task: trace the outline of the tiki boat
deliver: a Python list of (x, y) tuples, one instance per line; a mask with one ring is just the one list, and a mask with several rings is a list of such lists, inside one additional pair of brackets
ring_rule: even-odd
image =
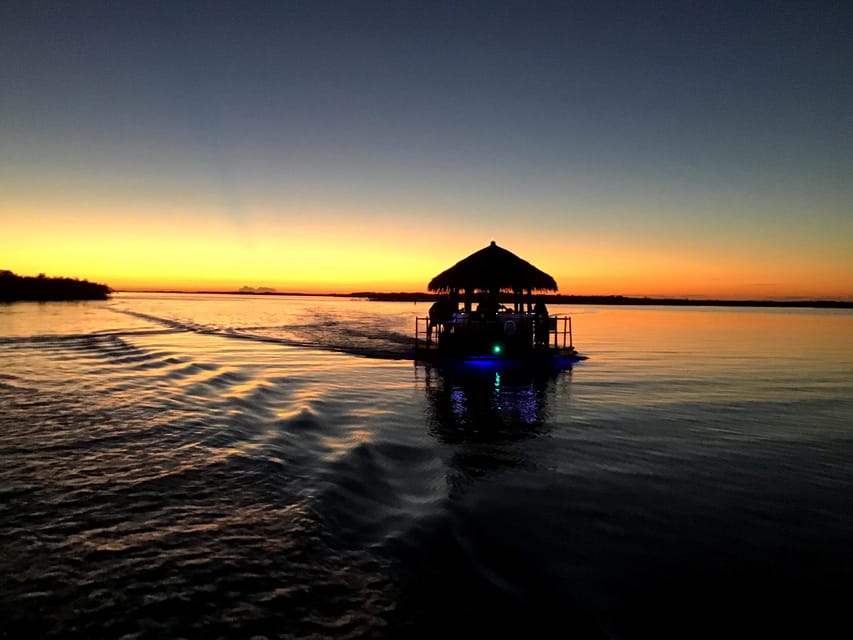
[(429, 282), (428, 289), (441, 294), (429, 310), (429, 317), (416, 318), (415, 335), (415, 359), (422, 362), (438, 363), (463, 362), (486, 365), (508, 363), (557, 367), (567, 367), (583, 358), (573, 347), (571, 317), (549, 314), (542, 299), (534, 296), (534, 292), (557, 291), (557, 284), (551, 276), (492, 241), (490, 245), (474, 253), (438, 275)]

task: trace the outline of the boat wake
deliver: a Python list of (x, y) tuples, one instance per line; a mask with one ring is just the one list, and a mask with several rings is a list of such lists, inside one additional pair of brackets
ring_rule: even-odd
[(290, 347), (318, 349), (371, 358), (401, 360), (414, 358), (414, 342), (412, 337), (384, 324), (382, 320), (358, 320), (346, 323), (334, 317), (323, 317), (285, 325), (267, 325), (233, 326), (186, 321), (125, 309), (111, 308), (115, 312), (163, 326), (167, 329), (156, 331), (161, 333), (180, 332), (195, 333), (232, 339), (277, 344)]

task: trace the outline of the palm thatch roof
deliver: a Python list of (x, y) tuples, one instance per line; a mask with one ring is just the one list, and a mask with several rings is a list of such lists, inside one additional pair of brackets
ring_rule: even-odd
[(441, 291), (464, 290), (470, 292), (477, 290), (494, 292), (505, 291), (520, 292), (526, 290), (557, 290), (557, 284), (554, 278), (492, 241), (490, 245), (472, 254), (436, 276), (430, 282), (427, 288), (431, 291)]

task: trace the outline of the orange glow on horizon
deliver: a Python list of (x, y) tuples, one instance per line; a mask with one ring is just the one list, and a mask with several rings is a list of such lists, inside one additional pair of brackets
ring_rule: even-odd
[[(0, 244), (1, 267), (23, 275), (43, 274), (76, 277), (107, 284), (117, 290), (233, 291), (245, 287), (268, 287), (284, 293), (349, 293), (357, 291), (425, 291), (430, 278), (488, 243), (491, 238), (464, 226), (452, 235), (442, 225), (416, 224), (409, 218), (398, 222), (382, 216), (355, 221), (340, 211), (305, 211), (286, 220), (257, 215), (245, 220), (207, 214), (203, 209), (186, 214), (164, 209), (157, 216), (133, 210), (122, 215), (65, 208), (61, 216), (17, 209), (14, 216), (7, 215)], [(570, 243), (543, 232), (510, 229), (495, 239), (499, 244), (554, 276), (563, 294), (746, 299), (853, 299), (853, 268), (848, 257), (825, 257), (823, 247), (803, 247), (795, 264), (783, 250), (748, 250), (734, 245), (725, 247), (724, 256), (690, 246), (653, 245), (600, 236)]]

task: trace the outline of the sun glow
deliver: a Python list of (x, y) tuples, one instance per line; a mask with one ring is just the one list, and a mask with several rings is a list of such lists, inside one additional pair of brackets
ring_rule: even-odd
[[(115, 289), (234, 290), (246, 286), (307, 293), (347, 293), (355, 291), (424, 291), (431, 277), (488, 243), (488, 238), (469, 225), (454, 227), (438, 223), (429, 212), (396, 220), (390, 208), (373, 215), (353, 215), (343, 207), (305, 208), (233, 217), (201, 206), (184, 210), (166, 206), (145, 208), (144, 202), (118, 209), (118, 203), (60, 208), (45, 201), (45, 206), (3, 205), (4, 232), (0, 240), (1, 267), (25, 275), (45, 274), (78, 277), (108, 284)], [(514, 227), (498, 238), (499, 243), (554, 276), (563, 294), (759, 299), (797, 297), (849, 299), (852, 295), (849, 260), (822, 255), (821, 247), (803, 247), (795, 263), (783, 249), (729, 244), (725, 261), (714, 244), (668, 244), (661, 240), (639, 243), (592, 232), (581, 240), (567, 242), (564, 235)]]
[(23, 274), (71, 275), (104, 282), (117, 289), (162, 288), (228, 290), (246, 286), (276, 288), (280, 290), (312, 292), (350, 292), (354, 290), (422, 290), (435, 267), (427, 250), (413, 251), (404, 230), (381, 230), (353, 226), (261, 221), (239, 226), (232, 221), (214, 217), (204, 219), (166, 216), (124, 217), (65, 215), (34, 220), (35, 216), (20, 217), (7, 226), (0, 244), (4, 268)]

